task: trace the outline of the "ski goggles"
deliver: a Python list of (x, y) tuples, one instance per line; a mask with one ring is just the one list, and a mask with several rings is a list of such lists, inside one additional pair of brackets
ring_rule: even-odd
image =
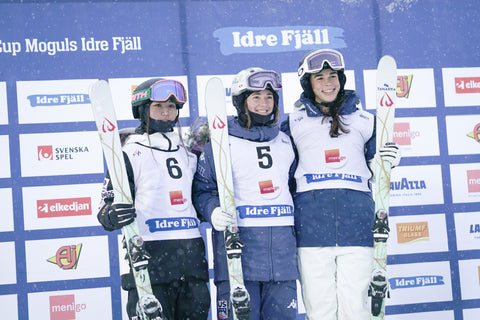
[(270, 84), (273, 90), (277, 91), (282, 88), (280, 77), (275, 71), (265, 70), (261, 70), (250, 74), (247, 79), (248, 90), (257, 91), (266, 89), (268, 84)]
[(132, 103), (148, 100), (153, 101), (161, 101), (159, 102), (167, 101), (172, 96), (180, 103), (186, 103), (187, 99), (185, 90), (183, 86), (180, 82), (173, 80), (159, 80), (146, 89), (136, 92), (132, 96)]
[(306, 73), (317, 73), (321, 71), (324, 67), (325, 63), (333, 70), (337, 71), (345, 68), (343, 57), (341, 53), (335, 50), (329, 49), (320, 49), (312, 52), (305, 57), (303, 61), (298, 70), (298, 76), (301, 77)]

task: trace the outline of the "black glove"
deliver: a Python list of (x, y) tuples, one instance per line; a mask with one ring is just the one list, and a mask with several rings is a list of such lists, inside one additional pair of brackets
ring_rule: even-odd
[(111, 224), (114, 229), (120, 229), (125, 226), (133, 222), (136, 216), (135, 208), (133, 204), (127, 203), (115, 203), (110, 206), (108, 214)]

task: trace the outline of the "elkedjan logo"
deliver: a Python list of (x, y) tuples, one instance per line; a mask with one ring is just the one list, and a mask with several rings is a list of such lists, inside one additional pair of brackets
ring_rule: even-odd
[(455, 90), (457, 94), (459, 94), (480, 93), (480, 77), (455, 77)]
[(55, 264), (62, 269), (67, 270), (77, 269), (78, 261), (79, 257), (82, 246), (82, 244), (77, 245), (68, 245), (60, 247), (57, 251), (55, 256), (52, 257), (46, 260), (54, 264)]
[(41, 200), (37, 200), (37, 212), (38, 218), (45, 218), (75, 216), (92, 215), (91, 202), (91, 197), (80, 197), (78, 198), (50, 199)]

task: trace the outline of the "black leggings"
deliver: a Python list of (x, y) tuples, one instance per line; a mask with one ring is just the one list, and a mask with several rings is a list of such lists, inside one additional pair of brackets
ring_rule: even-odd
[[(190, 279), (186, 281), (179, 280), (168, 283), (157, 284), (152, 286), (153, 293), (161, 303), (164, 314), (168, 320), (207, 320), (210, 306), (210, 294), (206, 282), (196, 279)], [(127, 313), (130, 319), (136, 319), (136, 306), (138, 299), (136, 288), (128, 291)]]

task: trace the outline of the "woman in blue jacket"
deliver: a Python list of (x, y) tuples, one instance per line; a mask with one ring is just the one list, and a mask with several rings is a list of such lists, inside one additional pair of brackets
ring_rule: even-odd
[[(291, 136), (298, 154), (298, 165), (295, 171), (296, 192), (294, 196), (295, 210), (295, 223), (298, 251), (298, 260), (303, 297), (308, 320), (370, 320), (367, 292), (372, 272), (373, 249), (374, 202), (371, 195), (369, 181), (372, 175), (369, 167), (376, 153), (375, 120), (373, 115), (359, 108), (360, 98), (354, 91), (345, 89), (344, 59), (339, 51), (327, 49), (319, 49), (308, 53), (300, 62), (298, 72), (303, 92), (300, 98), (295, 104), (295, 110), (282, 125), (282, 130)], [(399, 164), (400, 156), (396, 144), (389, 144), (378, 151), (383, 160), (390, 161), (393, 167)]]
[[(244, 245), (242, 255), (242, 264), (245, 286), (250, 296), (250, 320), (271, 319), (296, 319), (297, 310), (296, 291), (297, 268), (293, 213), (293, 202), (288, 185), (290, 168), (294, 160), (294, 152), (289, 137), (280, 131), (277, 124), (279, 92), (281, 85), (280, 77), (276, 72), (257, 68), (249, 68), (237, 73), (232, 84), (232, 101), (237, 110), (237, 116), (228, 120), (236, 213), (239, 229), (240, 238)], [(232, 319), (228, 274), (223, 231), (235, 221), (235, 216), (222, 210), (219, 205), (216, 177), (211, 145), (207, 143), (200, 158), (194, 180), (194, 203), (198, 211), (213, 226), (214, 278), (217, 289), (217, 315), (219, 319)]]

